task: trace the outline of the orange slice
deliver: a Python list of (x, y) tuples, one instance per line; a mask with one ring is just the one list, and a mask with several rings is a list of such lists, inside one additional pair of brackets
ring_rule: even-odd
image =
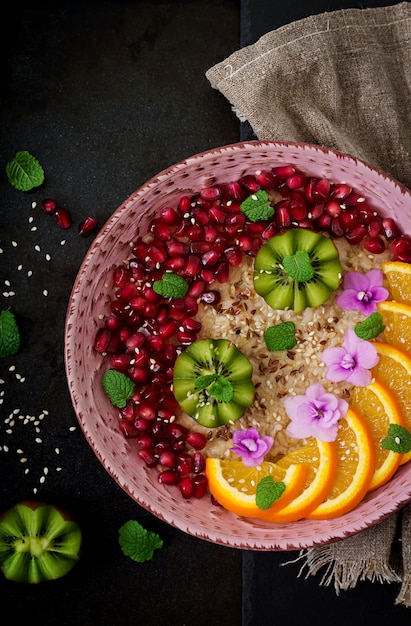
[[(247, 467), (239, 460), (225, 460), (209, 457), (206, 461), (205, 473), (207, 477), (210, 491), (214, 498), (226, 509), (242, 516), (253, 517), (264, 519), (269, 519), (268, 511), (272, 512), (278, 510), (289, 503), (301, 492), (305, 485), (309, 468), (302, 465), (294, 465), (284, 469), (271, 462), (264, 462), (255, 467)], [(271, 506), (269, 510), (261, 510), (256, 503), (256, 491), (258, 483), (266, 476), (272, 476), (275, 482), (282, 481), (285, 485), (285, 490), (282, 494)]]
[(366, 387), (354, 387), (351, 398), (351, 404), (362, 416), (371, 430), (376, 454), (376, 467), (368, 490), (374, 490), (387, 482), (397, 470), (402, 460), (403, 455), (381, 448), (381, 442), (387, 434), (390, 423), (405, 426), (405, 422), (396, 398), (388, 387), (376, 378), (375, 381)]
[[(387, 386), (392, 392), (395, 395), (404, 419), (406, 428), (411, 432), (411, 355), (399, 348), (394, 347), (389, 344), (375, 341), (373, 343), (380, 358), (379, 362), (372, 370), (372, 374)], [(401, 465), (411, 459), (411, 451), (403, 455)]]
[(310, 519), (330, 519), (342, 515), (355, 507), (363, 498), (369, 489), (375, 470), (375, 451), (374, 444), (370, 430), (362, 416), (351, 407), (345, 417), (340, 420), (337, 437), (335, 441), (338, 459), (337, 474), (325, 500), (306, 517)]
[(385, 301), (377, 304), (378, 311), (382, 316), (385, 327), (383, 334), (385, 342), (402, 349), (411, 352), (411, 305), (404, 304), (399, 302), (391, 301)]
[(411, 264), (398, 261), (392, 261), (388, 262), (383, 262), (381, 266), (387, 280), (390, 293), (392, 299), (402, 303), (411, 305)]
[(277, 462), (279, 466), (285, 469), (294, 464), (302, 464), (310, 467), (304, 490), (286, 506), (277, 511), (273, 511), (269, 518), (273, 522), (291, 522), (305, 517), (325, 499), (335, 479), (338, 461), (335, 442), (323, 442), (313, 438), (308, 440), (307, 444), (295, 451), (291, 452)]

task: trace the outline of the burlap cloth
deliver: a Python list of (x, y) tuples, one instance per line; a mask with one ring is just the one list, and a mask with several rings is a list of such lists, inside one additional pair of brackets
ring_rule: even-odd
[[(396, 5), (382, 8), (341, 10), (308, 17), (268, 33), (254, 44), (239, 50), (207, 71), (206, 75), (212, 86), (226, 97), (241, 120), (248, 120), (258, 139), (308, 142), (336, 149), (358, 157), (387, 172), (411, 189), (411, 101), (411, 6), (407, 1)], [(354, 587), (360, 580), (398, 583), (400, 587), (396, 603), (411, 607), (411, 503), (404, 508), (377, 525), (357, 535), (322, 547), (309, 549), (300, 554), (306, 576), (313, 575), (326, 568), (320, 584), (334, 584), (336, 592)]]

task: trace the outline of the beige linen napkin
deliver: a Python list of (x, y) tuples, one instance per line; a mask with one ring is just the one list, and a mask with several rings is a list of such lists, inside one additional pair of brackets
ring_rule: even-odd
[[(411, 189), (411, 101), (411, 6), (407, 1), (396, 5), (382, 8), (341, 10), (308, 17), (268, 33), (255, 43), (236, 52), (207, 71), (206, 75), (212, 86), (227, 98), (239, 118), (250, 123), (255, 134), (261, 140), (301, 141), (333, 148), (360, 158), (387, 172)], [(382, 582), (401, 582), (401, 587), (396, 602), (411, 607), (411, 505), (407, 505), (402, 511), (356, 536), (304, 552), (301, 556), (304, 560), (303, 569), (311, 575), (326, 567), (321, 583), (327, 585), (333, 582), (336, 592), (355, 586), (359, 580), (374, 580)], [(399, 559), (394, 559), (399, 546), (403, 546)], [(396, 539), (397, 526), (400, 530)]]

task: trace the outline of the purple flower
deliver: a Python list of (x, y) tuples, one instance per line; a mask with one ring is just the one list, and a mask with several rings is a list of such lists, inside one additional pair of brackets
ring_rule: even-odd
[(290, 396), (285, 399), (285, 409), (291, 421), (286, 429), (286, 433), (291, 437), (299, 439), (313, 436), (321, 441), (330, 442), (335, 440), (338, 432), (338, 422), (346, 413), (348, 409), (348, 403), (344, 400), (337, 397), (330, 393), (327, 393), (320, 383), (315, 383), (307, 388), (305, 395)]
[(339, 296), (336, 303), (345, 310), (360, 311), (362, 315), (368, 316), (372, 313), (377, 311), (377, 303), (387, 299), (389, 292), (382, 286), (383, 282), (383, 275), (380, 270), (376, 269), (363, 274), (356, 272), (349, 272), (345, 275), (344, 282), (344, 290)]
[(256, 429), (252, 428), (245, 430), (235, 430), (233, 434), (232, 440), (235, 445), (231, 448), (232, 452), (241, 456), (244, 464), (249, 467), (258, 465), (262, 463), (266, 454), (268, 453), (273, 444), (273, 438), (269, 436), (265, 436), (261, 437)]
[(366, 386), (371, 383), (372, 376), (369, 370), (378, 363), (379, 357), (376, 349), (371, 342), (362, 339), (357, 336), (353, 329), (348, 328), (346, 332), (343, 347), (329, 348), (323, 351), (322, 358), (323, 362), (328, 366), (326, 376), (327, 379), (333, 382), (339, 382), (345, 380), (349, 383), (358, 386)]

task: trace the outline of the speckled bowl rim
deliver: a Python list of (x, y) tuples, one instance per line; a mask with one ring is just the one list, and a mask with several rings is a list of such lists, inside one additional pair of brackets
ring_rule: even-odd
[[(113, 253), (116, 231), (147, 209), (146, 197), (150, 197), (155, 204), (158, 185), (173, 187), (173, 181), (178, 177), (182, 182), (192, 168), (197, 170), (197, 185), (205, 186), (214, 182), (211, 166), (217, 167), (222, 159), (226, 163), (225, 182), (239, 177), (237, 162), (241, 161), (240, 169), (243, 173), (277, 163), (291, 163), (316, 176), (319, 164), (323, 175), (341, 182), (350, 182), (375, 203), (383, 213), (392, 215), (401, 221), (405, 232), (411, 232), (411, 193), (407, 188), (382, 171), (361, 160), (334, 150), (316, 145), (291, 142), (246, 141), (207, 150), (176, 163), (150, 179), (121, 204), (98, 233), (81, 264), (70, 295), (65, 324), (65, 366), (70, 395), (79, 424), (88, 443), (107, 472), (132, 499), (145, 509), (163, 521), (193, 536), (221, 545), (250, 550), (298, 550), (333, 542), (355, 534), (381, 521), (411, 500), (411, 464), (402, 465), (387, 485), (371, 493), (352, 511), (336, 519), (317, 521), (305, 519), (290, 523), (272, 524), (257, 520), (242, 518), (219, 507), (211, 506), (207, 497), (200, 500), (183, 500), (179, 493), (167, 490), (157, 482), (154, 472), (147, 469), (133, 452), (132, 444), (120, 433), (115, 413), (99, 384), (102, 362), (93, 355), (92, 339), (100, 321), (92, 317), (97, 308), (108, 296), (106, 278), (122, 255)], [(153, 214), (149, 211), (146, 220)]]

